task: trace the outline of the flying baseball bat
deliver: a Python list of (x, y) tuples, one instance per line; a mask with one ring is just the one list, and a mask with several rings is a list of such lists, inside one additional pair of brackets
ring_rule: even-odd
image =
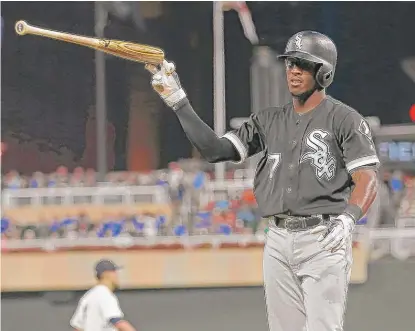
[(49, 38), (75, 44), (88, 47), (94, 49), (119, 57), (129, 60), (147, 64), (159, 65), (163, 64), (164, 58), (164, 51), (159, 48), (142, 44), (135, 43), (117, 40), (96, 38), (94, 37), (83, 36), (67, 33), (46, 29), (30, 25), (24, 21), (18, 21), (15, 25), (16, 34), (23, 35), (30, 34)]

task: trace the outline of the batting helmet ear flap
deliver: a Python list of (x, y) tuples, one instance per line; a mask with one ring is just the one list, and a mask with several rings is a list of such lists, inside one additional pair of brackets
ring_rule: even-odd
[(332, 66), (326, 63), (323, 63), (319, 68), (316, 73), (315, 77), (317, 84), (323, 88), (327, 88), (333, 81), (334, 77), (334, 70)]

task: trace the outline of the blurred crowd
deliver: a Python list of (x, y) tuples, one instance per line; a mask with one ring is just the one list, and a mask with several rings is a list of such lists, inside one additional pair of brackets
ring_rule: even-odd
[(380, 181), (379, 195), (380, 205), (380, 225), (395, 225), (395, 220), (399, 217), (415, 217), (415, 176), (407, 174), (401, 171), (393, 171), (391, 172), (383, 172)]
[(180, 216), (175, 219), (169, 220), (167, 216), (156, 213), (147, 212), (132, 215), (126, 213), (114, 214), (108, 213), (98, 220), (92, 220), (85, 212), (78, 215), (66, 215), (62, 217), (45, 216), (34, 223), (21, 220), (16, 224), (12, 218), (3, 215), (1, 222), (2, 239), (33, 239), (56, 238), (94, 238), (128, 236), (133, 237), (180, 236), (191, 234), (217, 234), (228, 235), (237, 233), (242, 234), (253, 234), (265, 228), (260, 226), (260, 218), (257, 212), (256, 204), (249, 198), (250, 192), (245, 192), (246, 197), (226, 201), (220, 200), (211, 202), (207, 205), (197, 209), (190, 221), (182, 222)]
[(116, 237), (125, 235), (133, 237), (142, 237), (160, 235), (165, 234), (166, 217), (162, 215), (147, 214), (139, 215), (106, 215), (100, 222), (94, 222), (85, 214), (78, 215), (69, 215), (63, 218), (58, 218), (54, 219), (48, 218), (32, 224), (14, 224), (13, 220), (6, 217), (2, 217), (1, 222), (2, 239), (34, 239), (57, 238), (66, 238), (70, 239), (83, 238), (95, 238)]
[(84, 209), (76, 213), (57, 216), (43, 213), (38, 217), (36, 222), (27, 222), (23, 219), (15, 220), (5, 214), (1, 220), (1, 231), (3, 239), (80, 238), (118, 237), (122, 236), (139, 237), (199, 235), (219, 234), (223, 235), (240, 234), (254, 234), (263, 231), (265, 226), (260, 220), (255, 199), (251, 189), (241, 189), (225, 195), (206, 194), (206, 185), (211, 179), (209, 173), (190, 167), (182, 167), (177, 163), (171, 163), (167, 169), (156, 171), (149, 173), (116, 172), (108, 174), (105, 182), (97, 183), (96, 173), (92, 170), (76, 169), (71, 173), (64, 167), (60, 167), (52, 174), (35, 173), (31, 176), (25, 176), (13, 171), (4, 175), (2, 179), (2, 188), (14, 191), (19, 189), (32, 188), (80, 187), (111, 186), (155, 185), (163, 187), (167, 192), (171, 202), (172, 213), (170, 217), (162, 213), (150, 212), (142, 212), (135, 214), (116, 212), (103, 213), (101, 219), (92, 219)]
[(69, 215), (60, 218), (46, 217), (34, 223), (27, 223), (21, 220), (16, 225), (10, 217), (3, 216), (1, 220), (1, 231), (3, 239), (30, 239), (63, 238), (75, 239), (80, 238), (95, 238), (129, 236), (134, 237), (179, 236), (191, 234), (220, 234), (224, 235), (237, 234), (254, 234), (258, 231), (264, 230), (264, 226), (260, 227), (260, 218), (257, 212), (256, 206), (245, 200), (213, 201), (195, 213), (189, 222), (181, 222), (180, 217), (170, 221), (167, 216), (153, 213), (145, 213), (137, 215), (122, 214), (116, 215), (104, 215), (101, 220), (91, 220), (87, 214)]
[[(21, 219), (17, 221), (5, 213), (1, 220), (2, 240), (17, 239), (69, 238), (138, 237), (175, 236), (219, 234), (223, 235), (240, 234), (262, 234), (267, 225), (260, 217), (252, 190), (248, 188), (218, 193), (207, 191), (206, 187), (211, 178), (208, 172), (195, 168), (185, 170), (177, 163), (171, 163), (169, 168), (145, 174), (128, 172), (108, 173), (106, 182), (98, 185), (112, 186), (155, 185), (163, 187), (170, 196), (172, 215), (154, 212), (103, 212), (99, 219), (91, 219), (87, 212), (81, 210), (77, 213), (60, 215), (41, 214), (37, 222), (27, 222)], [(415, 177), (398, 172), (384, 172), (381, 178), (380, 204), (381, 218), (380, 225), (392, 225), (398, 213), (415, 214)], [(65, 167), (61, 167), (51, 174), (35, 173), (31, 176), (23, 176), (13, 171), (3, 175), (1, 188), (13, 190), (22, 188), (61, 187), (93, 187), (97, 185), (96, 173), (92, 170), (76, 169), (71, 174)], [(240, 173), (232, 172), (227, 175), (240, 180)]]
[[(11, 171), (4, 175), (2, 179), (2, 188), (14, 189), (27, 188), (42, 188), (65, 187), (93, 187), (97, 185), (97, 173), (92, 169), (84, 169), (80, 167), (75, 168), (73, 172), (69, 172), (66, 167), (61, 166), (54, 172), (49, 174), (45, 174), (41, 172), (36, 172), (30, 176), (22, 175), (15, 171)], [(135, 185), (151, 185), (162, 184), (163, 179), (169, 174), (174, 178), (174, 170), (169, 172), (152, 172), (147, 174), (143, 173), (125, 172), (109, 172), (104, 181), (110, 185), (130, 186)]]

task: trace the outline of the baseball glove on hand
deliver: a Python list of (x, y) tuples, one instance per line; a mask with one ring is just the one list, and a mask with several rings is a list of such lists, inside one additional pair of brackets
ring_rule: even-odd
[(339, 216), (330, 221), (329, 225), (324, 225), (318, 226), (310, 231), (312, 234), (323, 233), (319, 236), (318, 240), (321, 244), (323, 248), (329, 251), (334, 252), (340, 249), (346, 242), (351, 236), (355, 226), (354, 220), (350, 217), (346, 215), (339, 215)]
[(175, 71), (175, 65), (164, 60), (163, 63), (159, 68), (151, 64), (148, 64), (144, 67), (153, 74), (151, 82), (153, 88), (161, 97), (167, 106), (171, 107), (171, 108), (186, 97), (186, 93), (182, 88), (177, 74)]

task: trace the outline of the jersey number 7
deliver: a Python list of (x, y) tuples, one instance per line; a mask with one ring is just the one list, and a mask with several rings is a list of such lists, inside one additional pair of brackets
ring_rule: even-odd
[(269, 178), (272, 179), (281, 161), (281, 153), (278, 153), (274, 154), (268, 154), (268, 160), (271, 164), (271, 170), (270, 168)]

